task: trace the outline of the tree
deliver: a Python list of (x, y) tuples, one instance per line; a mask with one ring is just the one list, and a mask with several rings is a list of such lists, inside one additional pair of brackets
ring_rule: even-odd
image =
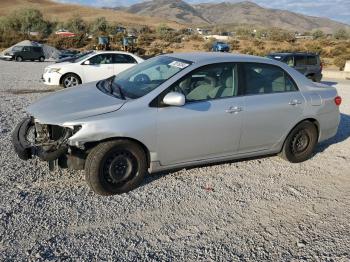
[(33, 31), (45, 32), (47, 30), (48, 24), (43, 18), (43, 17), (42, 13), (38, 10), (36, 9), (28, 8), (26, 9), (22, 9), (14, 13), (14, 19), (18, 21), (18, 25), (20, 25), (20, 31), (23, 33), (27, 33)]
[(92, 31), (95, 33), (100, 32), (104, 32), (105, 34), (107, 30), (109, 25), (108, 26), (108, 22), (105, 17), (98, 17), (92, 24)]
[(344, 29), (340, 29), (336, 31), (334, 35), (334, 38), (339, 40), (343, 40), (348, 38), (349, 36), (346, 30)]
[(324, 32), (320, 30), (317, 30), (313, 32), (312, 35), (314, 39), (319, 39), (324, 37), (325, 36)]
[(87, 27), (87, 25), (83, 19), (78, 15), (69, 19), (66, 25), (66, 28), (71, 31), (75, 33), (84, 33), (86, 31)]

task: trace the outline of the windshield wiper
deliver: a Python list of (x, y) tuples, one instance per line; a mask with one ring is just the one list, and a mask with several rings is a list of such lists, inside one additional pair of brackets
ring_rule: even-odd
[(121, 86), (115, 83), (114, 80), (116, 76), (113, 76), (105, 80), (105, 89), (109, 94), (113, 95), (114, 93), (114, 88), (115, 86), (118, 90), (119, 95), (120, 93), (120, 97), (122, 100), (126, 100), (126, 98), (122, 89)]
[(114, 86), (116, 86), (118, 90), (121, 97), (121, 99), (126, 100), (125, 96), (122, 89), (120, 85), (116, 84), (117, 83), (113, 83), (113, 82), (112, 80), (111, 85), (112, 87), (113, 85), (114, 84)]

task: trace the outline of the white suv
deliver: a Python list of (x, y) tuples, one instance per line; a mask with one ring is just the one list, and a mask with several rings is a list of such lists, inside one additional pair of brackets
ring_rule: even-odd
[(84, 56), (76, 58), (75, 60), (71, 60), (67, 62), (58, 63), (46, 67), (43, 76), (44, 83), (48, 85), (62, 85), (66, 88), (75, 86), (84, 83), (96, 81), (108, 78), (144, 61), (143, 59), (130, 53), (115, 51), (98, 51), (89, 53)]

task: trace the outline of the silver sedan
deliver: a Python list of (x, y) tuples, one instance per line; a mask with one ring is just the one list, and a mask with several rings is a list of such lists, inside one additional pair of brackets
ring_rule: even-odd
[(137, 187), (142, 181), (146, 173), (180, 168), (222, 161), (273, 154), (278, 154), (290, 162), (297, 163), (310, 159), (317, 143), (326, 140), (336, 134), (340, 118), (339, 107), (341, 100), (335, 88), (329, 86), (311, 82), (300, 73), (280, 62), (260, 57), (214, 53), (184, 53), (159, 56), (146, 61), (111, 78), (60, 91), (43, 98), (28, 108), (29, 117), (20, 122), (13, 134), (13, 142), (15, 150), (20, 158), (25, 160), (36, 157), (48, 162), (51, 169), (59, 168), (85, 169), (87, 181), (93, 191), (102, 195), (118, 194), (127, 192)]

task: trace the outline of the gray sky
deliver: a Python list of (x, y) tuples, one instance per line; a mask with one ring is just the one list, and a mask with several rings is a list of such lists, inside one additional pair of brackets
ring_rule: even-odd
[[(264, 7), (282, 9), (313, 16), (326, 17), (330, 18), (334, 20), (350, 24), (350, 0), (281, 0), (254, 0), (250, 2), (254, 2)], [(143, 0), (133, 0), (129, 1), (123, 0), (55, 0), (56, 2), (75, 3), (94, 6), (116, 7), (121, 5), (126, 6), (141, 2)], [(221, 0), (209, 1), (211, 0), (185, 0), (186, 2), (191, 3), (216, 2), (216, 3), (221, 2)], [(226, 0), (226, 2), (242, 2), (238, 0), (236, 0)]]

